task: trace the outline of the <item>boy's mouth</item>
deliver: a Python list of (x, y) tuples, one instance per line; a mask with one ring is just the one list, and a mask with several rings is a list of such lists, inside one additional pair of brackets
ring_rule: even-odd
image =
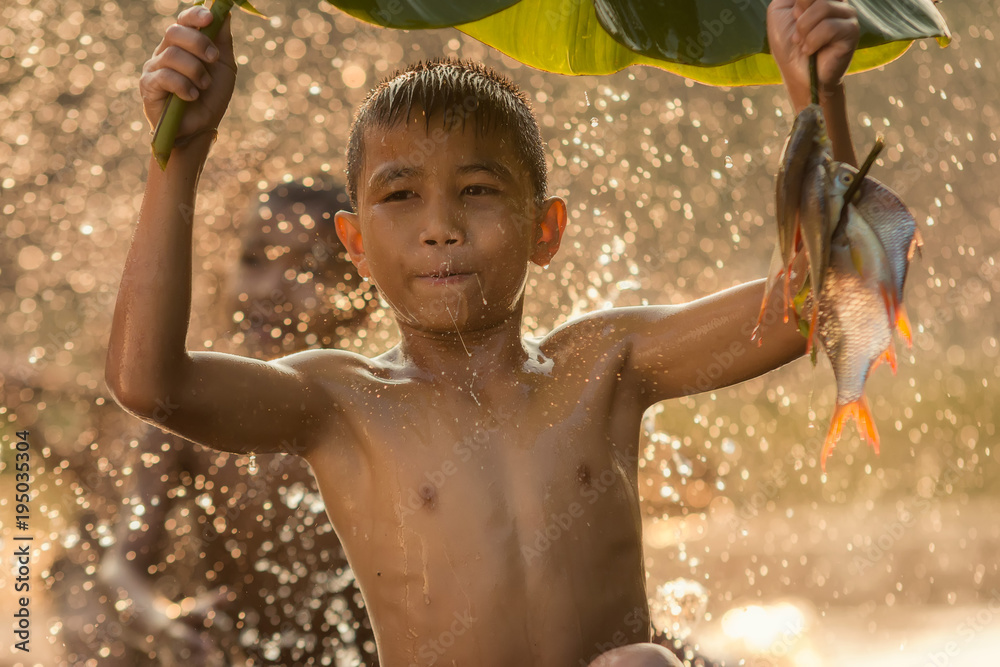
[(459, 269), (440, 268), (426, 273), (420, 274), (416, 277), (422, 282), (437, 285), (454, 285), (472, 277), (474, 273), (465, 272)]

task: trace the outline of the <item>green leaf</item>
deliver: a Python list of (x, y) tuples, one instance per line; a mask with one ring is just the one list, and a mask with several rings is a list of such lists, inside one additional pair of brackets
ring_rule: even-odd
[(403, 29), (419, 29), (452, 27), (461, 24), (476, 21), (516, 4), (518, 0), (474, 0), (470, 2), (446, 2), (431, 0), (326, 0), (331, 4), (360, 20), (385, 27)]
[(234, 0), (235, 4), (243, 11), (249, 14), (257, 16), (263, 18), (268, 18), (258, 10), (247, 0)]
[[(596, 0), (522, 0), (518, 2), (496, 0), (480, 3), (437, 3), (431, 8), (431, 0), (326, 0), (362, 20), (389, 27), (420, 28), (452, 26), (526, 64), (539, 69), (564, 74), (608, 74), (636, 64), (656, 66), (689, 78), (714, 85), (746, 85), (780, 83), (780, 73), (769, 51), (766, 34), (766, 8), (770, 0)], [(882, 65), (900, 56), (914, 39), (936, 37), (943, 46), (951, 39), (947, 26), (931, 0), (853, 0), (861, 28), (860, 44), (849, 71), (858, 72)]]

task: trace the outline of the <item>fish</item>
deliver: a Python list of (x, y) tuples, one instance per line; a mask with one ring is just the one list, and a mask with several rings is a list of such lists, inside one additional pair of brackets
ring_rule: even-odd
[(806, 175), (809, 170), (811, 159), (819, 154), (832, 156), (832, 145), (828, 136), (822, 110), (819, 105), (811, 104), (796, 116), (792, 130), (783, 147), (776, 182), (776, 212), (778, 231), (778, 241), (782, 257), (786, 267), (790, 265), (795, 251), (796, 235), (798, 228), (798, 210), (801, 204), (801, 194)]
[(837, 384), (836, 408), (821, 452), (821, 465), (823, 470), (847, 422), (852, 418), (856, 421), (862, 437), (878, 454), (879, 437), (864, 390), (865, 383), (873, 367), (883, 359), (895, 367), (895, 357), (892, 345), (892, 326), (883, 287), (891, 272), (888, 259), (875, 233), (867, 224), (854, 205), (848, 203), (843, 228), (830, 243), (830, 263), (823, 290), (820, 294), (817, 309), (811, 295), (806, 301), (804, 310), (815, 312), (817, 323), (817, 337), (831, 363)]
[[(838, 197), (831, 185), (831, 172), (839, 163), (833, 161), (829, 154), (823, 151), (815, 151), (809, 158), (800, 195), (800, 204), (797, 212), (799, 233), (808, 258), (810, 287), (818, 294), (822, 294), (825, 278), (830, 260), (830, 246), (834, 230), (839, 218), (840, 206), (834, 203), (843, 201), (842, 194)], [(816, 327), (816, 311), (814, 310), (809, 324), (807, 336), (807, 352), (811, 351)]]
[[(896, 193), (874, 178), (865, 175), (852, 198), (857, 211), (875, 233), (884, 249), (892, 270), (892, 301), (894, 313), (894, 327), (909, 347), (912, 347), (912, 330), (903, 302), (903, 293), (909, 265), (914, 255), (923, 244), (914, 217)], [(848, 164), (838, 163), (834, 175), (834, 193), (842, 196), (857, 177), (859, 171)]]
[(783, 147), (776, 179), (776, 213), (778, 232), (778, 242), (772, 255), (757, 325), (751, 337), (757, 340), (770, 296), (779, 279), (784, 278), (784, 321), (789, 319), (789, 306), (792, 302), (790, 291), (791, 266), (802, 243), (800, 213), (803, 203), (803, 189), (808, 176), (812, 175), (817, 163), (827, 164), (832, 158), (832, 148), (821, 107), (817, 104), (811, 104), (797, 115), (790, 133)]

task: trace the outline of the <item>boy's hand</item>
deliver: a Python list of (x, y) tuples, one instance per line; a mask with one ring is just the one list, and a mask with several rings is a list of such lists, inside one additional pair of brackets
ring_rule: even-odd
[(800, 111), (811, 102), (808, 62), (810, 54), (816, 53), (821, 100), (833, 94), (841, 84), (858, 43), (860, 31), (855, 9), (845, 2), (834, 0), (772, 0), (768, 8), (768, 37), (771, 51), (779, 67), (796, 111)]
[(234, 89), (236, 70), (230, 22), (228, 15), (220, 31), (215, 44), (199, 30), (212, 22), (211, 12), (203, 7), (192, 7), (182, 12), (178, 17), (177, 23), (169, 27), (153, 55), (144, 65), (139, 87), (146, 117), (152, 128), (156, 127), (170, 93), (190, 102), (177, 136), (178, 142), (202, 131), (216, 129), (224, 116)]

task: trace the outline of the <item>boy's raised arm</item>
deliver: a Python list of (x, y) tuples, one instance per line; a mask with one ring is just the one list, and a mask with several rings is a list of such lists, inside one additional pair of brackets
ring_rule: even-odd
[(614, 328), (609, 340), (624, 340), (627, 356), (621, 379), (625, 388), (647, 407), (660, 401), (728, 386), (768, 372), (801, 356), (805, 350), (806, 341), (799, 332), (794, 314), (789, 313), (789, 322), (785, 324), (782, 289), (774, 289), (762, 319), (759, 341), (751, 339), (760, 314), (765, 281), (758, 280), (733, 287), (686, 304), (611, 309), (594, 313), (593, 317)]
[(810, 54), (817, 54), (817, 68), (820, 84), (820, 100), (836, 160), (858, 166), (849, 127), (843, 79), (858, 43), (860, 31), (855, 9), (846, 2), (839, 0), (772, 0), (767, 12), (769, 46), (780, 69), (796, 114), (811, 102), (808, 63)]
[(329, 419), (339, 414), (322, 389), (303, 372), (316, 355), (308, 352), (270, 363), (215, 353), (189, 353), (185, 346), (191, 303), (192, 228), (194, 204), (199, 177), (234, 88), (236, 69), (228, 18), (215, 44), (197, 30), (211, 22), (209, 10), (196, 6), (183, 12), (145, 65), (140, 85), (146, 117), (155, 124), (170, 92), (191, 101), (178, 135), (178, 141), (165, 172), (151, 158), (146, 190), (139, 221), (126, 262), (111, 330), (106, 374), (107, 384), (118, 402), (133, 414), (197, 442), (232, 452), (282, 452), (291, 432), (301, 447), (310, 448)]
[[(786, 324), (781, 290), (774, 290), (762, 315), (760, 310), (764, 292), (764, 280), (740, 285), (684, 305), (603, 311), (598, 317), (611, 320), (627, 345), (628, 359), (622, 379), (649, 404), (670, 398), (724, 387), (762, 374), (801, 356), (806, 346), (793, 313)], [(797, 112), (810, 103), (808, 64), (810, 55), (817, 54), (820, 96), (836, 160), (856, 164), (846, 111), (843, 79), (858, 42), (859, 30), (854, 8), (838, 0), (772, 0), (768, 10), (768, 34), (771, 48)], [(758, 342), (750, 340), (759, 318), (763, 321)]]

